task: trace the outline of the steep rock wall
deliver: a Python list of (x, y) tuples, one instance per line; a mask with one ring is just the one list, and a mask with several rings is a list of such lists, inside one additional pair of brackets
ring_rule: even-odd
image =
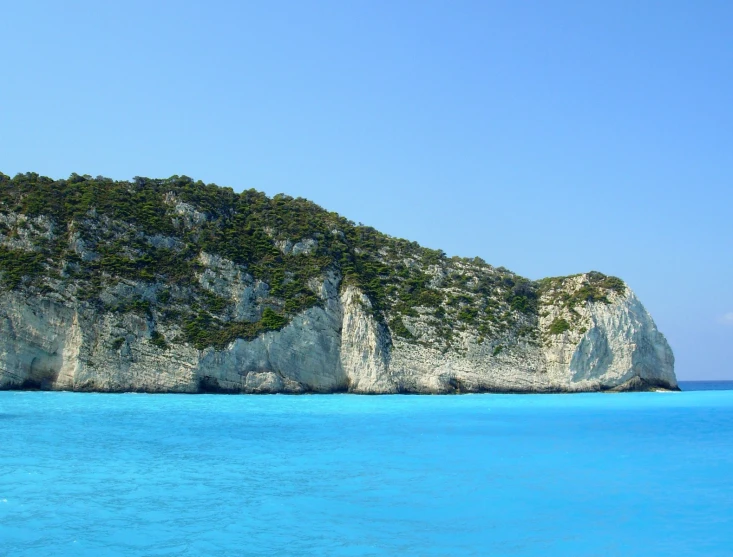
[[(539, 319), (539, 329), (546, 332), (543, 337), (543, 350), (549, 384), (556, 388), (564, 387), (570, 390), (602, 390), (618, 388), (623, 389), (630, 381), (632, 390), (656, 387), (678, 389), (674, 370), (674, 357), (671, 349), (665, 338), (658, 330), (652, 318), (631, 289), (626, 287), (623, 293), (609, 293), (607, 302), (577, 304), (573, 306), (559, 303), (550, 296), (543, 297), (542, 312)], [(559, 334), (546, 333), (557, 319), (564, 319), (573, 325), (570, 329)], [(585, 275), (580, 275), (566, 280), (565, 288), (572, 292), (582, 287)]]
[[(198, 350), (185, 343), (161, 348), (150, 341), (154, 330), (171, 339), (180, 331), (131, 313), (102, 312), (81, 302), (54, 297), (28, 297), (13, 291), (0, 294), (0, 387), (98, 391), (287, 393), (348, 391), (358, 393), (551, 392), (677, 388), (672, 351), (653, 321), (630, 288), (605, 302), (586, 303), (570, 308), (543, 299), (538, 327), (545, 332), (563, 314), (573, 321), (573, 327), (559, 334), (543, 333), (541, 343), (520, 337), (485, 343), (473, 330), (456, 330), (456, 347), (446, 351), (428, 337), (414, 343), (391, 334), (389, 328), (376, 318), (371, 302), (355, 285), (343, 285), (338, 273), (329, 273), (313, 286), (321, 303), (299, 314), (281, 330), (267, 332), (250, 341), (238, 339), (220, 351), (213, 348)], [(125, 339), (111, 346), (109, 338)]]

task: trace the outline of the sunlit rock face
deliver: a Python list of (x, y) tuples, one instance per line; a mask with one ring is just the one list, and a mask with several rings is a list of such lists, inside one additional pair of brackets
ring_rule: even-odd
[(0, 176), (0, 387), (88, 391), (271, 393), (343, 392), (366, 393), (568, 392), (583, 391), (677, 389), (672, 350), (637, 297), (623, 281), (596, 272), (532, 281), (478, 259), (447, 258), (445, 254), (359, 226), (306, 201), (277, 195), (273, 200), (251, 190), (242, 194), (180, 178), (119, 182), (78, 176), (55, 182), (32, 174), (11, 178)]
[[(92, 391), (292, 393), (313, 392), (350, 392), (365, 393), (542, 392), (677, 388), (672, 350), (632, 291), (613, 297), (612, 303), (589, 303), (579, 312), (581, 328), (547, 336), (540, 344), (504, 337), (505, 348), (496, 352), (497, 341), (480, 343), (472, 330), (463, 331), (461, 347), (445, 351), (438, 348), (440, 340), (423, 335), (419, 344), (391, 335), (389, 328), (374, 317), (367, 296), (353, 285), (339, 290), (339, 276), (332, 275), (323, 279), (320, 294), (323, 305), (304, 310), (280, 330), (267, 332), (251, 340), (237, 339), (225, 348), (200, 350), (185, 344), (158, 347), (150, 343), (151, 330), (163, 331), (166, 337), (176, 335), (178, 331), (132, 314), (100, 312), (77, 304), (7, 292), (0, 297), (0, 384), (5, 388), (35, 388)], [(539, 327), (548, 326), (559, 308), (541, 305), (549, 314), (539, 319)], [(124, 339), (120, 346), (110, 346), (109, 338)]]

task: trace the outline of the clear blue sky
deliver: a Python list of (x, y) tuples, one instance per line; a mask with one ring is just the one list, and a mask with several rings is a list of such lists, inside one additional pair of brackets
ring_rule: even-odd
[(73, 172), (114, 177), (186, 175), (239, 190), (250, 188), (305, 197), (354, 220), (459, 256), (478, 256), (531, 278), (597, 270), (624, 278), (646, 305), (676, 352), (678, 378), (733, 378), (733, 5), (728, 1), (501, 2), (347, 1), (321, 2), (24, 2), (0, 0), (2, 19), (0, 37), (0, 171), (12, 175), (30, 170), (61, 179)]

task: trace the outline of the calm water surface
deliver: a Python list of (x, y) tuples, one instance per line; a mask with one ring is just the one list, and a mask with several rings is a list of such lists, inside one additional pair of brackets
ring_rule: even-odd
[(0, 392), (0, 556), (235, 556), (244, 555), (345, 556), (388, 555), (461, 556), (730, 556), (733, 551), (733, 390), (666, 393), (561, 395), (365, 396), (342, 395), (316, 396), (115, 395), (31, 392)]
[(706, 381), (679, 381), (680, 390), (687, 391), (712, 390), (733, 390), (733, 381), (717, 381), (710, 380)]

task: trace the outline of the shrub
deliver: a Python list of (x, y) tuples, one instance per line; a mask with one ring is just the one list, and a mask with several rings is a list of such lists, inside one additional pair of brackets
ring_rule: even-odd
[(390, 329), (394, 334), (398, 336), (406, 339), (410, 339), (414, 338), (414, 337), (404, 324), (404, 323), (401, 317), (395, 317), (390, 321), (389, 325)]
[(32, 280), (38, 277), (43, 269), (42, 261), (44, 257), (39, 253), (20, 250), (10, 249), (0, 246), (0, 271), (2, 271), (2, 280), (5, 286), (12, 288), (18, 287), (22, 282), (25, 277)]
[(568, 321), (563, 318), (556, 318), (551, 324), (549, 329), (550, 334), (557, 335), (562, 334), (566, 331), (570, 330), (571, 327)]
[(163, 335), (156, 331), (151, 332), (150, 340), (151, 344), (152, 344), (158, 348), (166, 351), (169, 347)]
[(464, 307), (459, 311), (457, 315), (458, 319), (466, 323), (470, 324), (474, 323), (478, 314), (478, 310), (473, 307)]
[(265, 308), (263, 312), (262, 317), (260, 322), (263, 330), (279, 330), (287, 324), (287, 319), (284, 317), (276, 313), (273, 309), (269, 308)]

